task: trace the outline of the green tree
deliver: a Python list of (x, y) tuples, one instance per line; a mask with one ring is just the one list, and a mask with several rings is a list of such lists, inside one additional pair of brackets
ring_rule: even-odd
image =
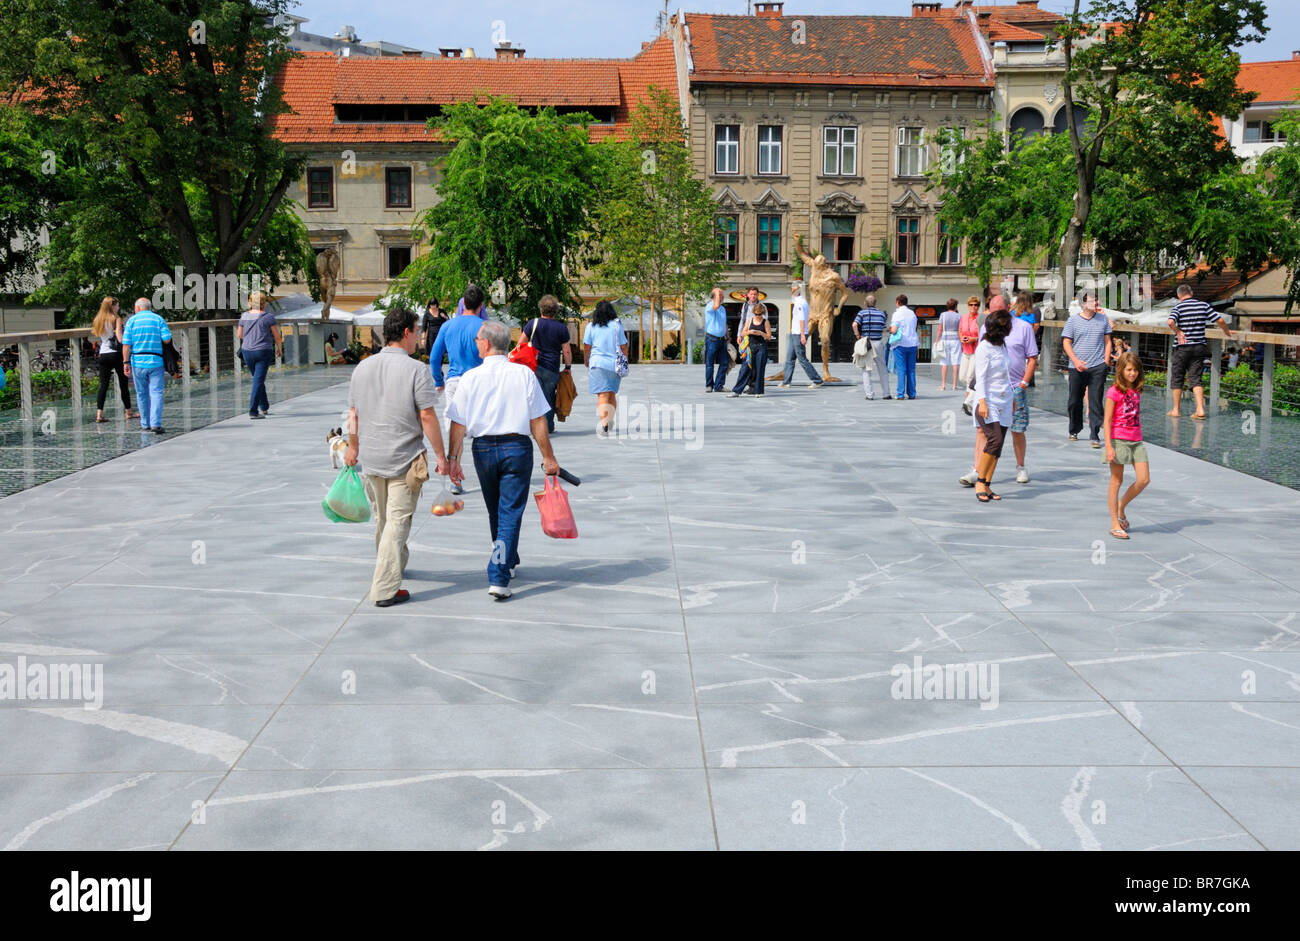
[(558, 115), (552, 107), (531, 114), (502, 96), (481, 105), (474, 100), (454, 104), (430, 123), (453, 148), (439, 163), (438, 202), (418, 217), (414, 233), (427, 237), (431, 248), (412, 263), (394, 288), (404, 298), (458, 297), (470, 282), (489, 290), (498, 281), (504, 284), (503, 306), (521, 323), (537, 312), (537, 301), (551, 293), (567, 306), (578, 306), (577, 294), (569, 273), (580, 268), (592, 235), (592, 215), (597, 198), (598, 160), (587, 133), (591, 115)]
[[(1228, 163), (1230, 156), (1213, 142), (1212, 122), (1217, 114), (1235, 118), (1251, 97), (1236, 86), (1241, 57), (1233, 49), (1244, 43), (1260, 41), (1266, 31), (1264, 0), (1093, 0), (1082, 15), (1079, 0), (1074, 0), (1073, 11), (1059, 31), (1066, 67), (1062, 82), (1068, 137), (1073, 157), (1076, 185), (1060, 257), (1062, 278), (1067, 281), (1076, 268), (1079, 250), (1086, 235), (1101, 172), (1106, 168), (1144, 170), (1155, 179), (1171, 170), (1194, 188)], [(1175, 168), (1166, 158), (1171, 149), (1181, 158)], [(1123, 166), (1115, 163), (1127, 152), (1130, 158)]]
[[(0, 89), (38, 121), (44, 136), (62, 141), (74, 153), (56, 176), (60, 194), (47, 256), (50, 282), (37, 296), (76, 303), (72, 288), (146, 283), (179, 265), (189, 274), (232, 274), (241, 271), (274, 220), (283, 233), (287, 224), (282, 198), (290, 184), (302, 174), (303, 158), (290, 154), (271, 134), (268, 118), (286, 109), (275, 77), (291, 56), (284, 33), (272, 21), (286, 12), (290, 1), (153, 0), (83, 3), (0, 0)], [(294, 237), (268, 267), (275, 271), (301, 262), (304, 243)]]
[(705, 297), (717, 283), (724, 268), (715, 231), (716, 206), (704, 184), (694, 175), (691, 156), (685, 142), (680, 112), (673, 96), (658, 87), (652, 87), (646, 100), (633, 111), (627, 140), (601, 145), (608, 150), (607, 198), (598, 212), (601, 258), (592, 275), (602, 283), (627, 295), (639, 295), (651, 303), (654, 313), (655, 356), (662, 357), (663, 341), (662, 325), (665, 298), (681, 298), (683, 319), (687, 301)]

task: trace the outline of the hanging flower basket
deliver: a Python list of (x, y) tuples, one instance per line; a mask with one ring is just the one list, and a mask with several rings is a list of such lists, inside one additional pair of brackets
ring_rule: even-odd
[(846, 286), (852, 291), (859, 293), (873, 293), (883, 288), (883, 283), (875, 275), (856, 272), (851, 272), (846, 281)]

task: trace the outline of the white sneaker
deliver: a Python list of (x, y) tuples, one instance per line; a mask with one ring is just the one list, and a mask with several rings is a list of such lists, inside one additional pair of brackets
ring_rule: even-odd
[(967, 474), (959, 478), (959, 482), (964, 486), (969, 487), (974, 487), (978, 479), (978, 474), (975, 469), (971, 469)]
[(1017, 483), (1024, 484), (1029, 482), (1030, 480), (1029, 476), (1025, 467), (1021, 466), (1018, 469), (1017, 474), (1015, 479)]
[(508, 599), (512, 596), (512, 592), (508, 587), (500, 586), (490, 586), (488, 590), (489, 595), (496, 601), (503, 601)]

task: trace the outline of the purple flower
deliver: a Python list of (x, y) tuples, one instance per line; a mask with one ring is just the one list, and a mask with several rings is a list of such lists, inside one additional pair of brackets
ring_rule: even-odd
[(849, 275), (846, 281), (846, 286), (852, 291), (859, 293), (872, 293), (881, 289), (883, 285), (879, 278), (869, 274), (862, 274), (854, 272)]

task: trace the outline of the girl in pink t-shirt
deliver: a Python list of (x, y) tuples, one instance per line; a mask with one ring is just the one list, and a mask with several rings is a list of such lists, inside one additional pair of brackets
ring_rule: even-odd
[[(1116, 381), (1106, 393), (1103, 432), (1107, 460), (1111, 473), (1108, 496), (1112, 527), (1111, 534), (1116, 539), (1128, 540), (1129, 523), (1125, 514), (1126, 507), (1150, 482), (1148, 457), (1142, 440), (1140, 415), (1143, 369), (1136, 354), (1128, 351), (1119, 357), (1116, 366)], [(1120, 491), (1124, 476), (1124, 467), (1130, 463), (1135, 467), (1136, 479), (1121, 498)]]

